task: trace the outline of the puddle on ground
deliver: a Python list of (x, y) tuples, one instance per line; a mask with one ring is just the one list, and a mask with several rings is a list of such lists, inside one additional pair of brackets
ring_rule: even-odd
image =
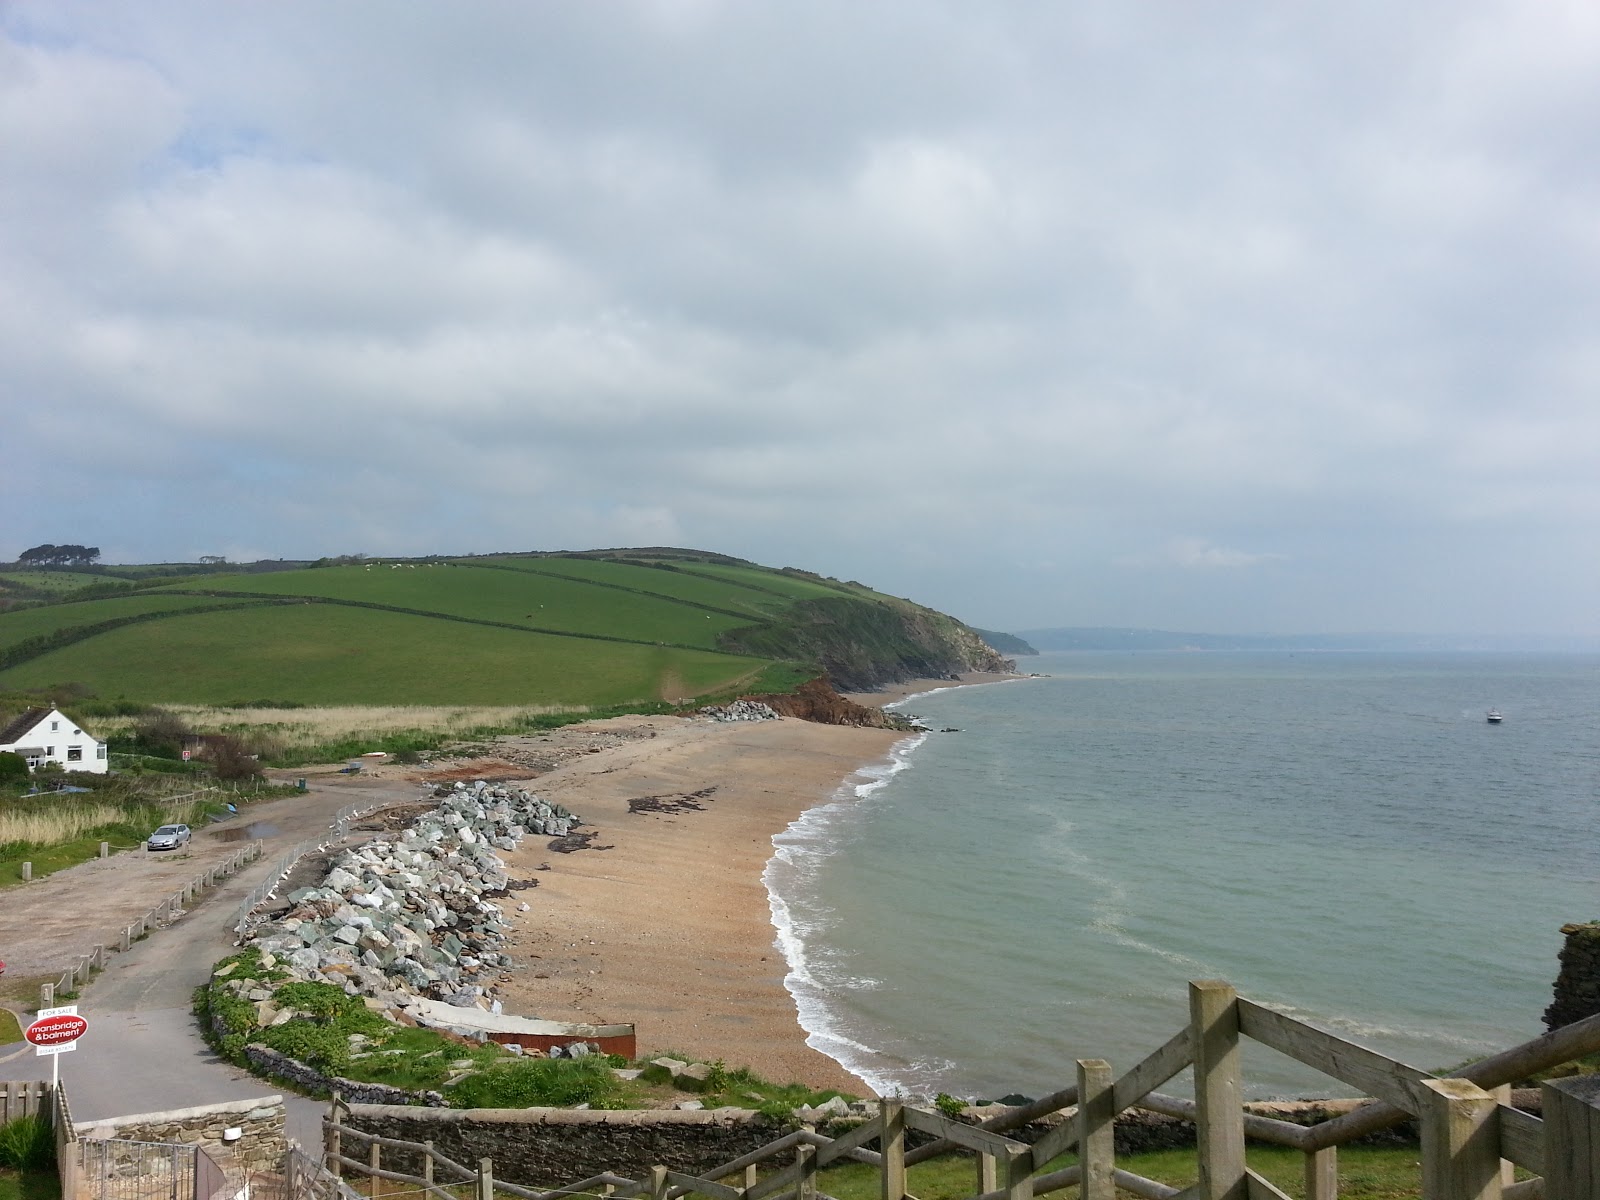
[(249, 841), (273, 836), (281, 832), (273, 822), (261, 821), (238, 827), (217, 830), (214, 835), (217, 841), (228, 842)]

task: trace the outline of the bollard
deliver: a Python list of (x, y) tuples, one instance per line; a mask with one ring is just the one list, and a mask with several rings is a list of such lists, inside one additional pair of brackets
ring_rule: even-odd
[(101, 841), (99, 845), (99, 858), (104, 859), (109, 858), (109, 843), (106, 841)]
[(45, 1009), (54, 1007), (54, 999), (55, 989), (53, 984), (49, 983), (41, 984), (40, 993), (40, 1009)]
[(31, 881), (32, 877), (32, 865), (31, 861), (26, 861), (21, 864), (21, 875), (22, 881), (27, 882)]

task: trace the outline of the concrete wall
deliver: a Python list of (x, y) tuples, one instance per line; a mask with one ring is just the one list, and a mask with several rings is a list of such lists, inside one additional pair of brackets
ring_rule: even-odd
[[(77, 1124), (78, 1139), (116, 1139), (200, 1146), (221, 1165), (237, 1164), (249, 1170), (274, 1171), (280, 1166), (287, 1144), (284, 1130), (286, 1112), (281, 1094), (268, 1097), (159, 1112), (115, 1117)], [(224, 1131), (238, 1127), (243, 1135), (235, 1142), (224, 1142)]]

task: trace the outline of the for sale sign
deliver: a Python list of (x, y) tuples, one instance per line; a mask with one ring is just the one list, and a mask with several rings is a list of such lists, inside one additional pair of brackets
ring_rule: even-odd
[(75, 1051), (77, 1039), (87, 1030), (87, 1021), (78, 1015), (75, 1005), (54, 1008), (41, 1009), (34, 1022), (23, 1031), (24, 1039), (36, 1046), (36, 1055), (49, 1055)]

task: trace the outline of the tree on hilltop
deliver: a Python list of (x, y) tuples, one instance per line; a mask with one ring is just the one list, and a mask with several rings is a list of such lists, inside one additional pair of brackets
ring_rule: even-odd
[(100, 548), (74, 544), (56, 545), (47, 543), (27, 549), (18, 556), (18, 563), (25, 566), (90, 566), (100, 557)]

